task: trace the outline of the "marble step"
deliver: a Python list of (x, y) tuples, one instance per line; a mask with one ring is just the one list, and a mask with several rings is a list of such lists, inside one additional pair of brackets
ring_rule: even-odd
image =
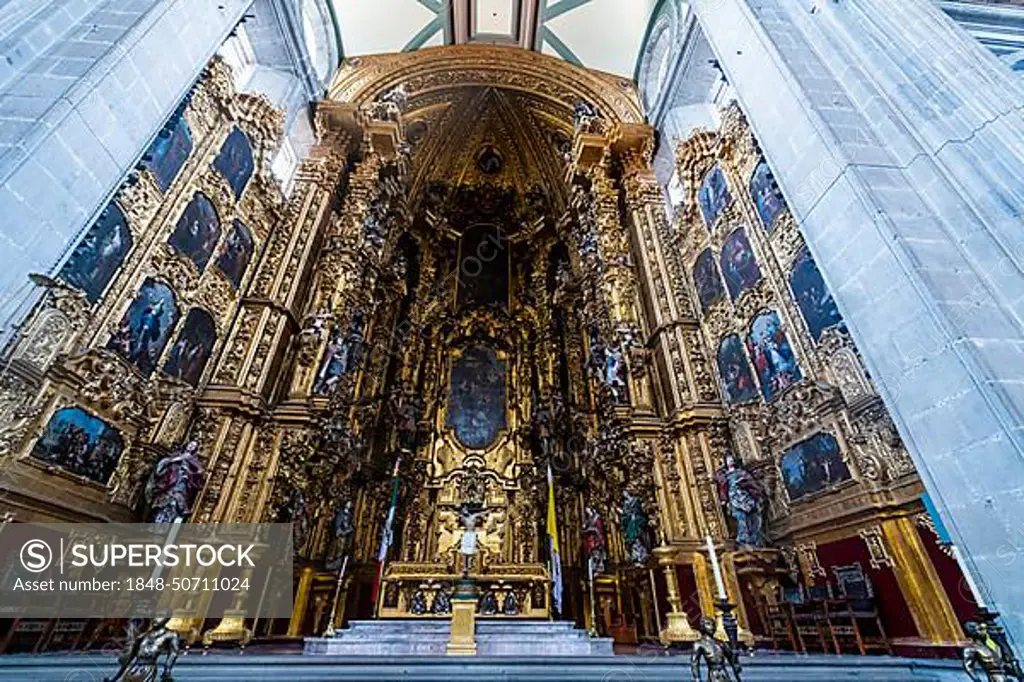
[[(689, 664), (687, 656), (537, 657), (339, 657), (236, 653), (183, 656), (174, 671), (175, 682), (262, 682), (276, 680), (284, 682), (396, 682), (583, 682), (679, 682), (689, 679)], [(880, 657), (761, 655), (743, 659), (743, 682), (969, 682), (957, 661), (899, 659)], [(0, 655), (0, 682), (98, 682), (116, 671), (117, 663), (114, 655), (94, 653), (71, 655)]]
[(549, 634), (556, 636), (560, 636), (566, 633), (585, 633), (585, 631), (577, 629), (574, 622), (558, 621), (526, 621), (504, 620), (494, 620), (478, 619), (477, 624), (477, 631), (499, 634), (504, 633), (521, 633), (525, 632)]
[[(331, 638), (306, 638), (304, 650), (306, 654), (320, 656), (402, 656), (407, 655), (424, 656), (445, 654), (450, 635), (450, 622), (446, 620), (386, 620), (382, 621), (355, 621)], [(479, 620), (477, 624), (478, 656), (569, 656), (573, 655), (608, 656), (613, 654), (612, 642), (608, 639), (591, 639), (586, 632), (575, 628), (572, 622)]]

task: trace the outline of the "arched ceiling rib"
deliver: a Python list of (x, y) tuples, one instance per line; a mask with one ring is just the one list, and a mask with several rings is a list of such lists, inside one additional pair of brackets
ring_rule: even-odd
[(418, 50), (424, 47), (472, 43), (496, 44), (536, 51), (580, 65), (628, 78), (632, 78), (648, 24), (658, 0), (372, 0), (331, 0), (339, 20), (345, 53), (348, 57)]

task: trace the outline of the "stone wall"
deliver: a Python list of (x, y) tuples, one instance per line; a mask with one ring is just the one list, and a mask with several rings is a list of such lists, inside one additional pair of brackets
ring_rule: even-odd
[(15, 294), (24, 297), (29, 272), (50, 272), (115, 190), (219, 46), (251, 4), (249, 0), (18, 0), (4, 7), (14, 12), (3, 30), (0, 65), (0, 216), (0, 247), (4, 264), (0, 277), (0, 339), (9, 334)]

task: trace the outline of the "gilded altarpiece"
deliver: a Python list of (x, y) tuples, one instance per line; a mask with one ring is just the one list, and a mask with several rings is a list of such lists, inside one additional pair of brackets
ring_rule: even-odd
[[(534, 53), (474, 45), (346, 60), (314, 116), (315, 141), (286, 198), (267, 171), (284, 123), (264, 99), (234, 92), (226, 65), (213, 61), (152, 152), (76, 252), (98, 274), (37, 277), (43, 295), (10, 348), (10, 369), (0, 377), (0, 448), (9, 494), (2, 505), (18, 519), (133, 519), (148, 514), (144, 485), (158, 460), (196, 441), (203, 483), (187, 501), (187, 519), (203, 522), (283, 521), (293, 525), (296, 566), (294, 611), (290, 622), (225, 620), (203, 633), (203, 618), (179, 619), (173, 627), (207, 642), (316, 634), (353, 617), (448, 618), (453, 585), (465, 569), (482, 583), (482, 617), (567, 619), (623, 641), (693, 642), (695, 615), (715, 611), (707, 539), (717, 546), (745, 640), (763, 632), (759, 609), (790, 577), (811, 588), (827, 574), (817, 548), (854, 538), (874, 569), (890, 571), (905, 596), (920, 638), (936, 644), (960, 636), (948, 605), (921, 597), (941, 588), (917, 531), (922, 487), (738, 108), (725, 111), (721, 130), (698, 132), (677, 149), (686, 202), (670, 221), (651, 164), (655, 141), (631, 84)], [(748, 516), (740, 529), (722, 490), (741, 478), (764, 490), (763, 526)], [(549, 486), (555, 498), (563, 592), (556, 604), (546, 523)], [(468, 568), (459, 553), (471, 513), (479, 549)]]
[[(914, 626), (896, 634), (898, 641), (948, 644), (962, 637), (949, 600), (955, 597), (955, 585), (944, 585), (939, 579), (914, 520), (923, 517), (923, 487), (802, 236), (739, 108), (734, 104), (723, 110), (720, 130), (696, 132), (677, 148), (678, 174), (688, 193), (665, 236), (675, 247), (683, 285), (697, 304), (700, 337), (715, 366), (721, 409), (713, 424), (720, 458), (731, 454), (733, 462), (756, 480), (763, 498), (763, 526), (757, 542), (739, 542), (725, 562), (735, 573), (747, 622), (761, 634), (769, 629), (767, 614), (784, 595), (798, 589), (805, 599), (842, 595), (842, 585), (818, 562), (821, 552), (830, 565), (846, 559), (867, 571), (875, 569), (877, 582), (896, 582), (904, 600), (903, 610), (883, 613), (885, 621), (913, 620)], [(729, 472), (725, 460), (714, 463), (729, 518)], [(906, 560), (878, 562), (874, 558), (882, 550)], [(914, 596), (924, 593), (936, 595), (927, 601)], [(742, 540), (742, 528), (728, 533)], [(729, 519), (730, 529), (744, 519)]]

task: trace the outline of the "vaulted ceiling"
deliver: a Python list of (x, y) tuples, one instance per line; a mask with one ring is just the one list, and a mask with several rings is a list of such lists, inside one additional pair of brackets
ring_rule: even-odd
[(564, 59), (572, 63), (630, 78), (633, 74), (650, 18), (658, 0), (332, 0), (338, 21), (345, 56), (411, 51), (425, 47), (471, 43), (500, 44), (532, 50)]

